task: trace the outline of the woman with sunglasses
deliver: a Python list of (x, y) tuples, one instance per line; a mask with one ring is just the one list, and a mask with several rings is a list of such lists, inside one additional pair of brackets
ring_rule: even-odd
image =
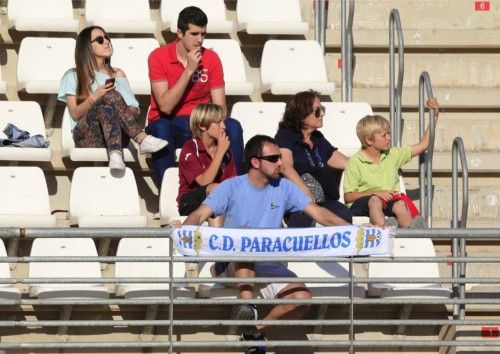
[[(348, 208), (339, 201), (339, 186), (341, 171), (345, 168), (348, 158), (334, 147), (323, 135), (318, 129), (322, 127), (325, 111), (325, 107), (321, 105), (319, 93), (312, 90), (297, 93), (286, 105), (283, 117), (279, 124), (279, 128), (275, 137), (282, 153), (282, 161), (281, 172), (285, 177), (293, 182), (310, 197), (318, 203), (348, 222), (352, 222), (352, 216)], [(313, 219), (301, 212), (291, 213), (287, 221), (288, 227), (310, 227)]]
[(136, 121), (139, 114), (139, 103), (135, 98), (124, 72), (111, 66), (111, 58), (113, 51), (110, 39), (103, 28), (96, 26), (91, 26), (82, 30), (77, 36), (75, 51), (75, 67), (67, 71), (61, 81), (58, 95), (58, 99), (66, 103), (72, 119), (72, 131), (76, 147), (91, 148), (107, 148), (109, 156), (109, 167), (113, 170), (125, 170), (122, 148), (127, 146), (130, 138), (137, 142), (141, 153), (152, 153), (160, 150), (166, 146), (168, 142), (146, 134)]

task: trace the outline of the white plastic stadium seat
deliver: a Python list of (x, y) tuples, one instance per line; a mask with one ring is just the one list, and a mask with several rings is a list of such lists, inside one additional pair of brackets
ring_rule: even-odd
[(312, 89), (317, 91), (324, 95), (329, 95), (333, 93), (335, 88), (334, 83), (328, 82), (324, 58), (319, 43), (313, 40), (268, 40), (264, 46), (261, 63), (261, 87), (263, 93), (269, 91), (275, 95), (291, 95), (301, 91)]
[(207, 31), (209, 33), (229, 33), (233, 31), (233, 21), (227, 21), (225, 5), (223, 0), (162, 0), (160, 5), (161, 19), (164, 29), (170, 29), (171, 32), (176, 33), (177, 29), (177, 21), (179, 12), (186, 7), (190, 6), (194, 6), (198, 7), (204, 11), (208, 18)]
[[(108, 161), (108, 155), (105, 148), (76, 148), (74, 143), (73, 136), (71, 129), (71, 117), (67, 107), (66, 107), (63, 115), (61, 129), (61, 151), (63, 156), (70, 156), (71, 161), (92, 161), (97, 162)], [(127, 162), (131, 162), (135, 161), (128, 147), (123, 149), (124, 155), (124, 160)]]
[(179, 171), (178, 167), (170, 167), (165, 171), (162, 182), (161, 187), (159, 201), (160, 224), (165, 225), (175, 220), (179, 220), (183, 221), (186, 217), (180, 217), (176, 200), (179, 190)]
[(309, 29), (309, 24), (302, 21), (299, 0), (238, 0), (236, 7), (237, 22), (239, 30), (243, 30), (250, 34), (275, 34), (304, 35)]
[(79, 167), (74, 171), (71, 186), (69, 211), (71, 224), (77, 224), (81, 227), (147, 227), (147, 218), (141, 215), (139, 197), (136, 183), (132, 169), (126, 168), (123, 176), (118, 177), (112, 176), (109, 167)]
[[(390, 297), (403, 297), (407, 298), (418, 297), (449, 297), (449, 290), (444, 288), (438, 283), (411, 283), (370, 283), (368, 287), (368, 292), (371, 296)], [(413, 278), (440, 278), (438, 263), (378, 263), (373, 262), (369, 264), (368, 278), (402, 278), (406, 280)], [(436, 257), (435, 250), (431, 239), (395, 238), (394, 241), (393, 253), (394, 257)]]
[(14, 28), (18, 31), (64, 32), (76, 32), (79, 27), (79, 20), (75, 19), (73, 13), (72, 0), (16, 0), (7, 2), (7, 13), (9, 20), (9, 27)]
[[(15, 287), (11, 284), (0, 284), (0, 299), (7, 299), (11, 300), (16, 299), (21, 299), (21, 294), (19, 289)], [(0, 263), (0, 279), (10, 279), (11, 275), (8, 263)], [(3, 240), (0, 244), (0, 257), (6, 257), (7, 255), (4, 243), (3, 244)]]
[(239, 46), (238, 42), (233, 39), (206, 39), (203, 43), (203, 47), (213, 49), (218, 54), (221, 60), (224, 72), (225, 90), (226, 95), (251, 95), (254, 91), (254, 86), (251, 82), (247, 82), (245, 70), (245, 65), (243, 59), (243, 55)]
[(85, 13), (87, 25), (95, 25), (103, 27), (109, 33), (142, 33), (153, 34), (156, 30), (156, 22), (151, 19), (150, 9), (148, 0), (86, 0), (85, 5)]
[[(7, 124), (12, 123), (18, 128), (29, 132), (31, 137), (40, 133), (46, 139), (44, 120), (40, 106), (37, 102), (31, 101), (0, 101), (0, 138), (5, 139), (4, 130)], [(0, 160), (15, 161), (50, 161), (52, 152), (50, 147), (45, 148), (11, 147), (0, 147)]]
[(233, 106), (230, 116), (236, 119), (241, 123), (243, 130), (243, 138), (245, 143), (252, 137), (257, 134), (265, 133), (274, 136), (277, 131), (279, 122), (282, 118), (286, 104), (283, 102), (236, 102)]
[(4, 202), (0, 204), (0, 227), (56, 227), (56, 219), (55, 215), (51, 215), (51, 211), (49, 203), (49, 196), (45, 177), (42, 170), (38, 167), (1, 166), (0, 169), (0, 193)]
[(21, 41), (18, 58), (17, 72), (18, 86), (18, 90), (24, 90), (29, 93), (34, 94), (38, 93), (45, 94), (54, 94), (58, 93), (60, 81), (66, 71), (75, 65), (74, 58), (75, 40), (71, 38), (26, 37)]
[[(203, 283), (199, 285), (199, 296), (205, 298), (238, 298), (238, 290), (234, 287), (228, 287), (220, 283)], [(210, 278), (212, 277), (210, 269), (214, 262), (200, 262), (198, 270), (198, 276), (201, 278)], [(255, 296), (259, 296), (259, 292), (256, 292)]]
[(356, 126), (359, 120), (365, 116), (373, 114), (372, 108), (368, 103), (360, 102), (323, 102), (326, 109), (325, 115), (323, 119), (323, 126), (320, 130), (328, 141), (334, 146), (338, 148), (340, 152), (348, 156), (354, 155), (362, 147), (356, 133)]
[(154, 38), (113, 38), (112, 41), (113, 50), (112, 63), (113, 67), (122, 69), (125, 73), (129, 82), (133, 93), (139, 95), (151, 95), (151, 88), (148, 73), (148, 57), (151, 52), (160, 46), (158, 41)]
[[(156, 257), (162, 256), (169, 257), (169, 238), (122, 238), (118, 245), (117, 256)], [(169, 278), (169, 262), (116, 262), (115, 269), (115, 278), (133, 278)], [(115, 292), (117, 296), (122, 296), (126, 298), (143, 298), (166, 297), (170, 296), (169, 283), (117, 283)], [(194, 298), (194, 289), (180, 286), (177, 283), (174, 290), (174, 297), (183, 297)], [(184, 263), (174, 262), (173, 277), (185, 277), (185, 268)]]
[[(64, 257), (97, 257), (97, 253), (94, 242), (91, 238), (38, 238), (33, 241), (31, 252), (31, 257), (45, 256)], [(29, 268), (29, 278), (101, 278), (101, 274), (98, 262), (31, 262)], [(102, 284), (94, 283), (96, 284), (80, 283), (31, 284), (29, 291), (30, 296), (46, 299), (61, 298), (108, 298), (108, 291)]]

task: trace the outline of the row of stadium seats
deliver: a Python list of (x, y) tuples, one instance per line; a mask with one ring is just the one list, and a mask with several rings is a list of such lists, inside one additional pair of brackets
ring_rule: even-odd
[[(311, 40), (270, 40), (265, 43), (262, 55), (261, 70), (261, 86), (263, 92), (269, 91), (275, 95), (293, 94), (306, 88), (311, 88), (328, 95), (333, 93), (335, 85), (327, 80), (325, 64), (319, 44)], [(17, 66), (17, 89), (33, 94), (53, 94), (58, 92), (59, 82), (65, 72), (74, 66), (74, 57), (75, 39), (69, 38), (26, 37), (21, 41)], [(160, 46), (155, 38), (114, 38), (112, 41), (114, 52), (112, 59), (112, 65), (125, 71), (134, 94), (143, 95), (150, 95), (147, 60), (149, 53)], [(237, 42), (232, 39), (206, 39), (203, 46), (215, 50), (221, 58), (226, 84), (226, 95), (251, 95), (254, 91), (254, 85), (247, 81), (243, 55)], [(7, 89), (4, 83), (3, 93)]]
[[(349, 103), (323, 102), (326, 109), (324, 125), (321, 130), (326, 137), (331, 142), (347, 155), (351, 155), (359, 149), (360, 145), (355, 133), (356, 122), (365, 115), (372, 114), (372, 108), (366, 103)], [(285, 102), (238, 102), (233, 105), (230, 116), (238, 120), (242, 124), (244, 142), (248, 141), (254, 135), (264, 132), (270, 135), (274, 135), (277, 129), (285, 108)], [(9, 123), (14, 124), (21, 129), (28, 131), (31, 135), (40, 134), (46, 138), (45, 129), (42, 112), (38, 103), (33, 101), (0, 101), (0, 125), (2, 129)], [(63, 118), (61, 133), (61, 150), (63, 156), (69, 156), (72, 161), (107, 161), (107, 155), (105, 149), (89, 148), (75, 148), (70, 126), (70, 117), (66, 108)], [(0, 152), (0, 161), (51, 161), (52, 149), (58, 149), (57, 147), (35, 148), (1, 147)], [(126, 161), (134, 161), (134, 155), (127, 149), (125, 153)], [(0, 131), (0, 138), (5, 138), (5, 134)]]
[[(169, 30), (175, 33), (177, 29), (177, 20), (178, 14), (184, 7), (193, 5), (199, 7), (206, 13), (209, 20), (207, 28), (209, 33), (230, 33), (237, 29), (253, 34), (305, 34), (309, 29), (309, 24), (302, 21), (299, 0), (238, 0), (236, 7), (237, 23), (227, 19), (225, 5), (223, 0), (162, 0), (160, 6), (161, 30)], [(73, 9), (71, 0), (17, 0), (8, 2), (8, 10), (9, 28), (13, 28), (18, 31), (67, 32), (76, 32), (79, 28), (79, 20), (74, 18)], [(152, 20), (148, 0), (86, 0), (84, 11), (87, 25), (96, 25), (104, 27), (109, 33), (130, 33), (155, 34), (157, 27), (156, 21)]]

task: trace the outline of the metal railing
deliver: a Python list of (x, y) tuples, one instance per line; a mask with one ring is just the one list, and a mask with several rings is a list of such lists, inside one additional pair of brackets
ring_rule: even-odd
[[(393, 9), (390, 14), (389, 21), (389, 104), (391, 128), (392, 133), (391, 138), (391, 145), (397, 147), (401, 146), (402, 133), (403, 129), (402, 106), (402, 95), (404, 72), (404, 43), (403, 32), (399, 12), (397, 9)], [(395, 50), (396, 44), (396, 36), (397, 34), (398, 60), (398, 66), (397, 85), (396, 82), (396, 54)]]
[(326, 0), (314, 0), (314, 10), (315, 14), (314, 18), (315, 30), (315, 39), (320, 45), (323, 54), (325, 53), (326, 41), (326, 25), (327, 21), (326, 18), (327, 14), (325, 8), (326, 4)]
[[(466, 229), (469, 200), (468, 177), (468, 169), (464, 145), (463, 141), (461, 137), (457, 137), (453, 140), (452, 149), (452, 216), (451, 227), (455, 229), (461, 228)], [(452, 256), (466, 257), (466, 238), (457, 239), (453, 237), (452, 242)], [(462, 205), (460, 219), (458, 211), (458, 156), (460, 156), (460, 161), (462, 177)], [(452, 276), (458, 278), (465, 278), (466, 274), (466, 263), (453, 263)], [(454, 284), (453, 288), (454, 296), (464, 300), (465, 296), (465, 284)], [(454, 305), (454, 318), (464, 319), (465, 313), (465, 305)]]
[(353, 48), (353, 25), (355, 6), (354, 0), (349, 0), (349, 5), (347, 5), (347, 0), (341, 0), (341, 60), (342, 64), (341, 69), (341, 83), (342, 87), (341, 98), (342, 102), (352, 102), (352, 90), (354, 69), (353, 65), (354, 61)]
[[(419, 156), (419, 174), (420, 196), (420, 210), (427, 223), (427, 227), (432, 227), (432, 204), (433, 194), (432, 169), (435, 138), (435, 114), (434, 110), (429, 110), (429, 123), (427, 128), (429, 131), (429, 142), (427, 151)], [(429, 99), (433, 98), (433, 94), (431, 82), (429, 74), (425, 71), (421, 73), (419, 80), (419, 140), (421, 140), (424, 135), (426, 130), (425, 121), (425, 97)]]
[[(392, 340), (361, 340), (356, 338), (357, 326), (433, 326), (482, 325), (499, 326), (500, 322), (498, 318), (480, 320), (461, 317), (450, 319), (407, 319), (355, 318), (357, 306), (408, 305), (424, 305), (463, 306), (471, 304), (487, 306), (500, 305), (500, 299), (494, 296), (479, 298), (460, 296), (456, 298), (354, 298), (354, 286), (362, 284), (387, 283), (400, 284), (433, 283), (451, 287), (455, 284), (461, 286), (469, 283), (500, 285), (500, 277), (466, 277), (461, 275), (449, 277), (427, 278), (354, 277), (354, 264), (406, 262), (417, 263), (500, 263), (500, 256), (468, 257), (464, 256), (440, 257), (283, 257), (281, 261), (322, 262), (348, 262), (350, 275), (342, 278), (324, 277), (292, 278), (218, 278), (217, 283), (232, 284), (246, 282), (259, 283), (278, 282), (298, 282), (328, 284), (348, 284), (350, 291), (346, 298), (313, 298), (309, 300), (269, 299), (251, 299), (256, 305), (299, 304), (322, 306), (335, 305), (349, 307), (347, 318), (331, 319), (320, 318), (293, 320), (267, 320), (241, 321), (222, 319), (204, 319), (201, 315), (196, 321), (174, 318), (174, 307), (177, 314), (180, 306), (198, 306), (202, 309), (208, 306), (243, 304), (250, 300), (221, 298), (217, 299), (193, 298), (175, 298), (174, 288), (190, 284), (205, 284), (214, 282), (213, 278), (197, 278), (173, 277), (172, 271), (175, 264), (188, 262), (229, 261), (256, 262), (269, 259), (250, 254), (246, 257), (190, 257), (174, 256), (172, 246), (168, 257), (111, 257), (1, 257), (0, 262), (7, 263), (99, 261), (112, 263), (120, 261), (153, 262), (170, 262), (169, 278), (122, 278), (118, 277), (98, 278), (28, 278), (0, 279), (0, 284), (89, 283), (107, 284), (130, 283), (169, 283), (171, 297), (147, 299), (32, 299), (0, 300), (0, 305), (33, 305), (59, 306), (72, 305), (126, 305), (169, 306), (168, 318), (152, 320), (91, 320), (0, 321), (0, 327), (82, 327), (147, 326), (168, 327), (168, 340), (108, 342), (62, 342), (58, 341), (14, 343), (3, 340), (0, 344), (0, 350), (18, 349), (89, 348), (168, 348), (169, 353), (187, 348), (241, 348), (250, 342), (211, 340), (199, 341), (181, 337), (175, 338), (173, 333), (188, 327), (246, 325), (267, 325), (301, 327), (316, 327), (329, 326), (337, 328), (348, 328), (348, 338), (344, 340), (305, 340), (269, 340), (264, 343), (269, 347), (290, 347), (347, 348), (351, 354), (361, 348), (381, 348), (410, 347), (419, 348), (430, 347), (483, 346), (487, 347), (500, 346), (500, 340), (461, 340), (442, 338), (435, 340), (403, 340), (396, 338)], [(0, 238), (15, 238), (32, 239), (40, 237), (91, 237), (96, 238), (151, 237), (171, 237), (171, 228), (157, 229), (77, 229), (73, 228), (31, 229), (0, 229)], [(396, 229), (394, 238), (428, 238), (444, 240), (482, 239), (486, 238), (500, 240), (500, 229)]]

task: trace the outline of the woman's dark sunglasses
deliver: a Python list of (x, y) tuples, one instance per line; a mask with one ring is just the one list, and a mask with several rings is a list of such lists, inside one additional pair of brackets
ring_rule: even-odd
[(322, 105), (320, 105), (320, 106), (316, 108), (313, 112), (316, 118), (319, 118), (320, 117), (323, 112), (323, 115), (326, 111), (326, 107)]
[(100, 45), (102, 45), (104, 43), (104, 39), (106, 39), (109, 43), (110, 41), (110, 40), (108, 36), (106, 35), (104, 36), (98, 36), (92, 40), (91, 39), (91, 43), (96, 42)]
[(277, 154), (275, 155), (271, 155), (255, 157), (260, 160), (265, 160), (269, 162), (274, 163), (278, 162), (278, 160), (282, 158), (282, 156), (281, 154)]

